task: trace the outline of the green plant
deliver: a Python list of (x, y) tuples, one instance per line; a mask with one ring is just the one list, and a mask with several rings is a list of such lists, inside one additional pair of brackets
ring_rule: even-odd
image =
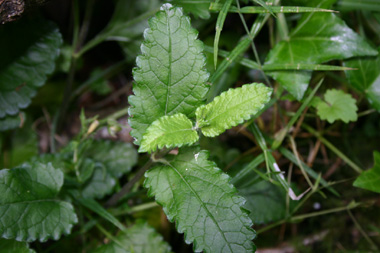
[[(331, 0), (313, 1), (283, 0), (200, 1), (117, 0), (107, 25), (95, 22), (110, 3), (88, 1), (72, 1), (72, 45), (63, 28), (34, 14), (0, 27), (0, 138), (1, 144), (0, 197), (0, 252), (151, 252), (190, 251), (189, 244), (195, 252), (254, 252), (256, 247), (273, 247), (278, 234), (297, 251), (310, 251), (307, 245), (299, 242), (312, 241), (313, 251), (360, 250), (378, 251), (379, 238), (378, 207), (379, 164), (380, 122), (379, 67), (380, 19), (378, 6), (369, 0), (355, 3), (350, 0)], [(348, 212), (333, 220), (326, 214)], [(360, 238), (346, 234), (349, 229), (359, 232)], [(290, 231), (300, 239), (292, 243)], [(122, 135), (130, 126), (130, 136)], [(300, 229), (287, 229), (286, 224)], [(350, 12), (359, 5), (360, 11)], [(375, 162), (372, 168), (372, 152)]]

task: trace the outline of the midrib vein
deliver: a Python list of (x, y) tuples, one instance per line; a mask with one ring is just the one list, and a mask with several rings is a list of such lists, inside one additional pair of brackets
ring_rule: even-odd
[(165, 109), (165, 114), (163, 115), (167, 115), (168, 106), (169, 102), (170, 91), (171, 83), (172, 62), (172, 47), (171, 34), (170, 23), (169, 21), (170, 17), (168, 12), (166, 12), (167, 14), (167, 28), (169, 43), (168, 53), (169, 55), (169, 61), (168, 76), (167, 81), (168, 79), (167, 90), (167, 95)]

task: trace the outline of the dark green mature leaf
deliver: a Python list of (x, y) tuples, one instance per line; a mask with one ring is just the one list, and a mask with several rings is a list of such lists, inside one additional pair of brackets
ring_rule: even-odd
[(91, 178), (89, 180), (85, 185), (82, 191), (82, 196), (85, 198), (102, 198), (106, 195), (111, 193), (113, 189), (116, 184), (116, 179), (111, 175), (107, 169), (103, 164), (97, 163), (95, 166), (94, 171)]
[(170, 252), (170, 246), (165, 242), (160, 234), (159, 234), (152, 228), (145, 223), (140, 222), (135, 225), (129, 228), (124, 232), (117, 236), (117, 242), (111, 242), (98, 248), (93, 252), (100, 253), (130, 253), (128, 252), (143, 253), (154, 252), (161, 253)]
[(346, 75), (351, 85), (357, 90), (365, 94), (371, 106), (380, 112), (380, 56), (376, 57), (357, 58), (348, 60), (344, 62), (345, 66), (353, 68), (357, 68), (358, 70), (346, 71)]
[(0, 253), (34, 253), (35, 251), (29, 248), (29, 247), (28, 243), (24, 242), (19, 242), (15, 240), (12, 240), (0, 239)]
[(168, 4), (164, 4), (160, 12), (153, 18), (149, 21), (150, 27), (144, 34), (145, 40), (142, 46), (142, 54), (137, 59), (138, 68), (134, 69), (133, 75), (136, 82), (133, 89), (135, 95), (129, 97), (130, 109), (130, 124), (132, 128), (131, 134), (135, 139), (136, 144), (140, 144), (143, 135), (150, 124), (157, 119), (166, 115), (173, 115), (177, 113), (182, 113), (189, 117), (194, 116), (195, 109), (202, 104), (208, 89), (205, 83), (208, 78), (208, 73), (204, 70), (205, 58), (202, 53), (203, 45), (201, 41), (197, 40), (197, 31), (191, 27), (189, 18), (183, 15), (181, 8), (174, 8)]
[[(311, 13), (305, 15), (299, 22), (297, 26), (291, 33), (288, 39), (280, 42), (270, 51), (265, 64), (295, 64), (299, 63), (308, 64), (317, 64), (329, 61), (335, 59), (344, 59), (356, 56), (376, 55), (377, 51), (372, 48), (367, 42), (353, 31), (339, 18), (335, 14), (329, 13)], [(299, 73), (295, 71), (272, 71), (267, 73), (275, 79), (289, 91), (297, 100), (301, 100), (307, 88), (311, 76), (311, 72), (305, 71)], [(324, 0), (319, 3), (318, 7), (325, 6), (329, 1)]]
[(199, 107), (196, 111), (196, 121), (197, 119), (196, 127), (199, 127), (204, 135), (210, 137), (216, 136), (224, 132), (225, 130), (237, 125), (248, 119), (253, 115), (260, 111), (269, 100), (272, 92), (272, 89), (265, 86), (266, 85), (255, 83), (244, 85), (240, 88), (230, 89), (218, 96), (210, 103)]
[(137, 152), (131, 143), (107, 141), (103, 140), (99, 140), (93, 142), (86, 152), (85, 155), (91, 158), (95, 161), (103, 163), (111, 175), (118, 178), (124, 174), (129, 172), (132, 168), (137, 162)]
[(59, 54), (59, 49), (62, 43), (62, 38), (56, 25), (48, 21), (36, 21), (24, 20), (26, 21), (7, 24), (0, 27), (0, 101), (0, 117), (7, 115), (14, 115), (19, 112), (19, 108), (25, 108), (31, 103), (31, 98), (35, 96), (37, 88), (44, 84), (48, 74), (52, 73), (55, 67), (55, 61)]
[(25, 119), (25, 114), (23, 113), (18, 114), (20, 115), (10, 116), (5, 116), (4, 118), (0, 118), (0, 131), (4, 131), (12, 129), (21, 127)]
[(77, 221), (77, 217), (71, 204), (55, 198), (63, 184), (63, 174), (59, 169), (55, 169), (51, 164), (33, 163), (35, 164), (25, 164), (21, 167), (8, 170), (4, 169), (0, 171), (0, 191), (3, 195), (0, 199), (0, 233), (1, 237), (21, 241), (34, 241), (38, 239), (45, 242), (50, 237), (57, 239), (64, 233), (69, 234), (72, 227)]
[(184, 11), (192, 13), (195, 16), (203, 19), (207, 19), (210, 18), (209, 5), (210, 7), (211, 0), (173, 0), (172, 3), (177, 6), (183, 7)]
[(251, 240), (255, 237), (255, 232), (251, 229), (252, 223), (248, 216), (241, 208), (245, 201), (242, 197), (238, 196), (236, 190), (229, 182), (230, 178), (219, 169), (216, 166), (213, 162), (207, 160), (208, 156), (207, 152), (194, 148), (181, 149), (178, 155), (173, 157), (165, 164), (156, 166), (150, 170), (145, 174), (146, 178), (144, 185), (149, 189), (148, 195), (155, 196), (156, 201), (163, 206), (163, 209), (170, 221), (175, 221), (178, 232), (185, 233), (185, 239), (187, 243), (194, 242), (194, 250), (198, 252), (203, 250), (206, 252), (252, 252), (255, 248)]
[(354, 182), (353, 184), (354, 186), (375, 192), (380, 193), (380, 152), (375, 151), (374, 154), (374, 167), (369, 170), (362, 172), (359, 176)]
[(192, 121), (183, 114), (179, 113), (171, 116), (164, 116), (153, 122), (148, 128), (142, 139), (140, 147), (138, 152), (153, 152), (164, 147), (170, 148), (179, 147), (186, 145), (190, 145), (196, 142), (199, 138), (197, 131), (194, 129)]

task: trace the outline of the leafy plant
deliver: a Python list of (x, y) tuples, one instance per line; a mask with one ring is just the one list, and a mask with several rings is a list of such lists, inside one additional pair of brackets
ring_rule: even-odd
[[(187, 1), (134, 0), (96, 1), (87, 0), (62, 3), (71, 14), (53, 3), (42, 12), (30, 12), (19, 20), (0, 25), (0, 165), (0, 252), (254, 252), (256, 248), (277, 247), (283, 242), (294, 251), (379, 251), (378, 206), (380, 149), (379, 118), (379, 75), (380, 18), (377, 7), (372, 1), (331, 0), (313, 1), (283, 0)], [(0, 17), (6, 17), (11, 7), (0, 4)], [(49, 13), (51, 8), (58, 8), (63, 17)]]

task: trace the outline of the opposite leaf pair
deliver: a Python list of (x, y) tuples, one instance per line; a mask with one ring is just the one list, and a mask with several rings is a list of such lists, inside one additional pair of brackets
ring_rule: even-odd
[(171, 148), (194, 144), (199, 138), (197, 131), (199, 128), (206, 137), (213, 137), (222, 133), (226, 130), (239, 124), (248, 119), (260, 111), (269, 100), (273, 90), (262, 84), (252, 83), (236, 89), (230, 89), (214, 99), (211, 103), (197, 107), (195, 114), (197, 119), (194, 127), (193, 122), (182, 113), (178, 113), (174, 115), (161, 117), (152, 123), (147, 129), (142, 139), (139, 152), (153, 152), (164, 147)]

